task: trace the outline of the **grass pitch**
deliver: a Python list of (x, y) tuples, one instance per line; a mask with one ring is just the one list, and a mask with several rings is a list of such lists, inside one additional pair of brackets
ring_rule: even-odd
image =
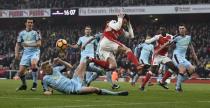
[[(42, 88), (39, 82), (39, 86), (38, 90), (34, 92), (30, 90), (31, 84), (32, 86), (32, 81), (27, 81), (28, 86), (28, 90), (16, 92), (15, 90), (18, 85), (19, 87), (20, 81), (10, 80), (0, 80), (0, 108), (210, 108), (210, 84), (183, 84), (184, 93), (179, 93), (175, 92), (174, 88), (175, 88), (173, 84), (169, 85), (170, 89), (169, 90), (165, 90), (159, 86), (155, 85), (150, 87), (146, 87), (145, 92), (140, 92), (138, 89), (139, 85), (136, 85), (136, 87), (132, 87), (129, 83), (120, 83), (121, 88), (117, 90), (129, 90), (129, 96), (99, 96), (94, 94), (88, 95), (65, 95), (58, 92), (54, 92), (53, 96), (46, 96), (42, 95)], [(110, 84), (103, 82), (94, 82), (92, 85), (97, 87), (109, 89), (111, 90)]]

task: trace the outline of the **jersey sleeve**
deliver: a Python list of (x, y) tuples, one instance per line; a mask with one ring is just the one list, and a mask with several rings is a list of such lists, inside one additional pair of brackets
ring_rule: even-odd
[(81, 46), (82, 45), (81, 36), (77, 42), (77, 45)]
[(108, 24), (108, 26), (117, 31), (121, 29), (122, 23), (123, 18), (122, 20), (122, 18), (118, 18), (118, 21), (114, 20), (111, 20)]
[(22, 38), (22, 33), (21, 31), (18, 35), (17, 40), (18, 43), (21, 43), (23, 39)]
[(151, 43), (158, 40), (160, 37), (160, 35), (155, 35), (155, 36), (149, 39), (145, 40), (145, 43)]
[(56, 66), (55, 68), (54, 66), (53, 73), (53, 74), (57, 74), (55, 73), (60, 74), (61, 73), (61, 69), (62, 70), (66, 67), (64, 66)]
[(138, 44), (135, 48), (134, 51), (134, 53), (137, 57), (138, 55), (138, 49), (142, 47), (142, 44)]
[(36, 31), (38, 32), (35, 32), (36, 37), (36, 41), (41, 40), (41, 35), (40, 31)]
[(94, 41), (94, 45), (97, 46), (98, 42), (95, 38), (93, 41)]
[(47, 77), (46, 75), (43, 79), (43, 85), (42, 85), (44, 89), (48, 91), (49, 89), (47, 82)]

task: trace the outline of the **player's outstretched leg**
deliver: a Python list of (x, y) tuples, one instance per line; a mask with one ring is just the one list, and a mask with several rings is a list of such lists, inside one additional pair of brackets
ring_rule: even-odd
[(99, 95), (107, 95), (122, 96), (127, 96), (129, 94), (128, 91), (123, 91), (115, 92), (105, 89), (101, 89), (94, 87), (84, 87), (80, 90), (79, 94), (90, 94), (95, 93)]
[(143, 91), (144, 91), (145, 86), (147, 82), (148, 82), (152, 75), (152, 72), (150, 71), (149, 70), (146, 74), (146, 75), (141, 86), (140, 90)]

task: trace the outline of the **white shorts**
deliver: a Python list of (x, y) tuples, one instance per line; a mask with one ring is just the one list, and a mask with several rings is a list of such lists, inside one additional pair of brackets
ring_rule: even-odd
[(169, 57), (160, 55), (158, 55), (154, 56), (154, 58), (152, 64), (153, 65), (165, 64), (166, 63), (172, 61)]
[(105, 60), (105, 62), (108, 58), (112, 58), (115, 59), (114, 53), (115, 55), (117, 51), (119, 46), (121, 46), (119, 44), (110, 40), (105, 37), (103, 37), (101, 41), (99, 43), (99, 50), (98, 48), (99, 57), (101, 60)]

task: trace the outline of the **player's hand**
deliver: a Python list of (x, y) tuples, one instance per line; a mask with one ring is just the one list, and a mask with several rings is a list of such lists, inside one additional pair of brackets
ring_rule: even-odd
[(61, 59), (57, 57), (58, 58), (54, 58), (53, 61), (55, 63), (57, 63), (61, 61)]
[(86, 48), (83, 46), (82, 45), (81, 50), (84, 50)]
[(52, 91), (45, 91), (43, 94), (48, 96), (51, 95), (52, 95)]
[(29, 47), (28, 44), (24, 43), (22, 43), (22, 46), (25, 47)]
[(118, 18), (124, 18), (125, 14), (120, 13), (120, 14), (117, 15)]

